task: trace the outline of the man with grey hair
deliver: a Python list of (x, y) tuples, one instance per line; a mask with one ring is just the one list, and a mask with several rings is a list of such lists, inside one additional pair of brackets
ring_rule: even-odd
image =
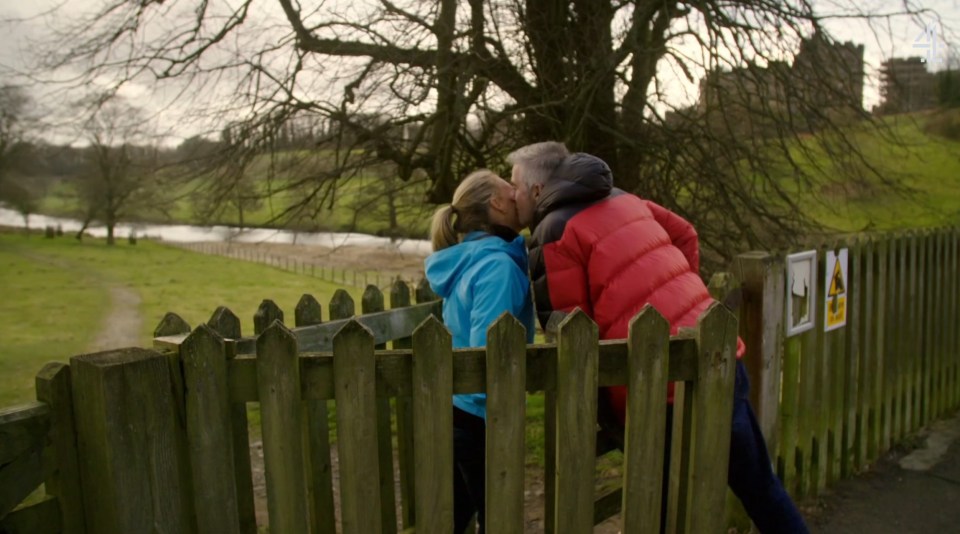
[[(649, 303), (670, 323), (672, 335), (682, 327), (695, 326), (698, 317), (714, 302), (699, 274), (699, 247), (697, 233), (691, 224), (666, 208), (613, 187), (612, 171), (602, 159), (583, 153), (570, 154), (562, 143), (548, 142), (526, 146), (509, 155), (519, 223), (530, 228), (529, 262), (538, 319), (544, 328), (552, 312), (569, 312), (579, 307), (597, 323), (601, 339), (626, 339), (630, 320)], [(763, 437), (747, 399), (749, 388), (746, 371), (739, 359), (745, 350), (738, 338), (736, 381), (727, 482), (761, 532), (807, 533), (803, 518), (773, 473)], [(621, 445), (626, 412), (626, 387), (620, 386), (601, 389), (598, 400), (598, 419), (606, 437)], [(669, 419), (672, 415), (673, 383), (668, 385)]]
[(536, 204), (543, 187), (555, 169), (569, 156), (569, 152), (563, 143), (548, 141), (525, 146), (508, 155), (507, 162), (513, 166), (512, 175), (512, 182), (516, 190), (515, 194), (520, 225), (531, 228), (535, 226), (534, 220)]

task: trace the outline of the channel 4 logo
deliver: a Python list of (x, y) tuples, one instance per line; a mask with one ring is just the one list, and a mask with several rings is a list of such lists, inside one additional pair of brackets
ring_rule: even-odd
[(913, 43), (912, 48), (916, 50), (920, 50), (924, 51), (922, 61), (929, 64), (935, 64), (944, 61), (943, 55), (938, 45), (938, 37), (935, 28), (931, 27), (926, 27), (916, 38)]

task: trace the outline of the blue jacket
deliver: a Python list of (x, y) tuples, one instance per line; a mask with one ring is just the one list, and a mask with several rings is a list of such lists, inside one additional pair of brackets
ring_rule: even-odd
[[(425, 259), (425, 275), (433, 291), (443, 299), (443, 319), (452, 336), (453, 348), (482, 347), (486, 344), (487, 329), (503, 312), (509, 312), (521, 322), (526, 329), (528, 344), (534, 340), (534, 315), (528, 275), (528, 257), (523, 237), (518, 236), (511, 242), (487, 233), (478, 231), (469, 233), (461, 243), (436, 252)], [(486, 394), (462, 394), (454, 396), (453, 405), (460, 409), (484, 419), (486, 412)]]

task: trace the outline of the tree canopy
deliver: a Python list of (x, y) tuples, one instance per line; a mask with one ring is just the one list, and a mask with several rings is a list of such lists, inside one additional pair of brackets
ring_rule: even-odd
[[(424, 172), (431, 182), (430, 201), (447, 202), (460, 178), (479, 166), (503, 171), (506, 153), (532, 141), (561, 140), (573, 150), (593, 153), (611, 164), (617, 185), (677, 211), (699, 227), (708, 255), (721, 262), (747, 245), (770, 246), (786, 235), (805, 235), (815, 224), (798, 211), (794, 196), (801, 188), (822, 188), (822, 179), (797, 155), (808, 149), (850, 162), (844, 166), (893, 187), (897, 181), (871, 167), (847, 132), (850, 124), (873, 120), (863, 109), (863, 48), (835, 41), (824, 22), (835, 18), (867, 20), (879, 32), (890, 20), (928, 15), (907, 1), (886, 12), (868, 11), (857, 2), (662, 0), (391, 0), (300, 2), (293, 0), (107, 0), (99, 11), (80, 21), (62, 21), (55, 46), (44, 50), (44, 68), (67, 69), (78, 83), (165, 83), (192, 115), (216, 122), (225, 148), (218, 153), (229, 161), (244, 161), (240, 153), (274, 154), (284, 146), (282, 186), (301, 192), (300, 210), (335, 199), (337, 181), (390, 161), (402, 181)], [(699, 101), (683, 94), (699, 82)]]

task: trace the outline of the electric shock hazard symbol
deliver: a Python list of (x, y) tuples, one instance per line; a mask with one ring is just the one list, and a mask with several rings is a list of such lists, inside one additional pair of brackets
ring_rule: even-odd
[(824, 331), (828, 331), (843, 327), (846, 323), (847, 300), (848, 258), (848, 249), (841, 249), (837, 252), (827, 250), (825, 271), (827, 275), (826, 280), (825, 316)]

